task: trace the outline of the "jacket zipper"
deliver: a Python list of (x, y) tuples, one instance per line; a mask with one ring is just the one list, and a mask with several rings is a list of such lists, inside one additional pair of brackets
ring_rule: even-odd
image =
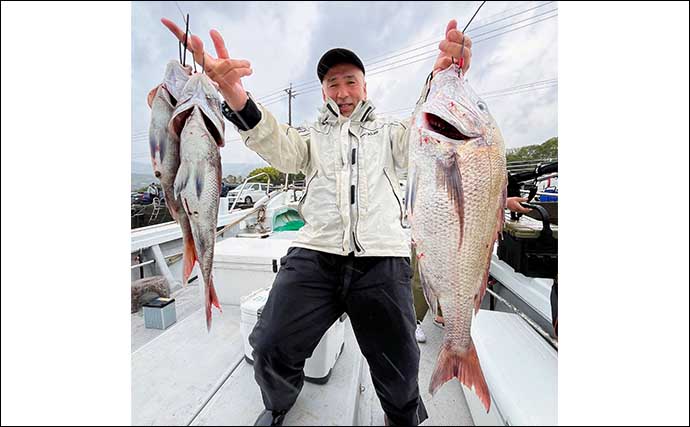
[(386, 177), (390, 185), (399, 207), (400, 215), (400, 223), (404, 228), (403, 223), (403, 213), (402, 204), (397, 194), (390, 178), (388, 174), (387, 168), (384, 168), (384, 174)]
[[(358, 252), (366, 252), (357, 238), (357, 233), (359, 221), (361, 215), (360, 210), (360, 206), (359, 195), (360, 191), (356, 191), (357, 203), (357, 219), (355, 225), (355, 229), (353, 233), (353, 238), (355, 246)], [(356, 158), (357, 176), (357, 189), (360, 185), (359, 180), (360, 175), (359, 170), (359, 149), (357, 149), (355, 154)], [(368, 108), (362, 117), (361, 122), (365, 121), (372, 109), (373, 108), (369, 107)], [(360, 148), (361, 146), (361, 140), (360, 142)]]
[[(360, 191), (358, 190), (356, 191), (357, 205), (357, 219), (355, 224), (355, 228), (353, 232), (353, 240), (356, 248), (358, 252), (365, 252), (365, 250), (360, 243), (357, 238), (357, 232), (359, 220), (361, 215), (360, 210), (360, 204), (359, 197)], [(355, 153), (356, 158), (357, 178), (357, 189), (359, 189), (360, 184), (359, 179), (360, 175), (359, 166), (359, 154), (361, 146), (361, 140), (358, 148)]]
[(318, 173), (318, 169), (317, 169), (308, 181), (305, 187), (305, 192), (300, 201), (298, 205), (298, 211), (300, 215), (304, 218), (303, 214), (302, 213), (302, 208), (307, 196), (309, 187), (314, 178), (316, 177)]

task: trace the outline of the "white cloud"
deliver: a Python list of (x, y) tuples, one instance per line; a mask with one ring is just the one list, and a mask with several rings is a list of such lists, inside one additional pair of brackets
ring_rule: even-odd
[[(254, 74), (243, 80), (245, 87), (257, 97), (294, 83), (317, 82), (315, 70), (318, 59), (327, 49), (338, 46), (351, 48), (368, 64), (370, 58), (415, 47), (442, 37), (448, 20), (456, 18), (461, 29), (474, 11), (477, 3), (434, 2), (406, 3), (372, 3), (365, 5), (341, 2), (327, 3), (279, 3), (267, 8), (265, 3), (203, 3), (181, 2), (181, 8), (190, 13), (192, 30), (202, 37), (206, 47), (215, 54), (208, 31), (214, 27), (225, 37), (230, 56), (251, 61)], [(478, 93), (557, 77), (557, 19), (552, 19), (476, 44), (473, 49), (473, 62), (468, 78)], [(167, 61), (177, 57), (177, 47), (172, 37), (159, 21), (162, 16), (181, 22), (180, 13), (173, 3), (135, 3), (133, 7), (133, 66), (132, 73), (133, 133), (145, 131), (148, 126), (148, 110), (143, 100), (146, 94), (157, 82)], [(557, 133), (557, 105), (556, 88), (488, 100), (509, 147), (540, 143)], [(413, 106), (434, 60), (430, 59), (375, 75), (367, 75), (369, 97), (381, 112)], [(510, 2), (487, 2), (470, 28), (474, 28), (542, 4), (544, 2), (527, 2), (516, 5)], [(321, 93), (318, 89), (311, 92), (298, 91), (292, 106), (293, 125), (313, 120), (322, 104)], [(222, 149), (223, 162), (261, 162), (260, 158), (237, 141), (238, 135), (231, 124), (227, 123), (226, 148)], [(557, 2), (524, 14), (506, 19), (497, 24), (475, 30), (475, 35), (557, 7)], [(287, 98), (267, 107), (282, 123), (288, 120)], [(132, 143), (133, 153), (147, 152), (146, 141), (139, 138)], [(436, 50), (433, 45), (407, 55)]]

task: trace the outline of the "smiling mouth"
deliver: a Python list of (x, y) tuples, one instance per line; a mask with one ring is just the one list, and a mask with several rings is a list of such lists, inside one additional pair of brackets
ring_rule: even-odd
[(344, 109), (351, 109), (353, 108), (353, 104), (347, 103), (349, 104), (340, 104), (338, 105), (340, 110), (342, 111)]
[(464, 134), (457, 128), (441, 118), (431, 113), (424, 113), (425, 124), (427, 129), (453, 140), (468, 140), (474, 138)]

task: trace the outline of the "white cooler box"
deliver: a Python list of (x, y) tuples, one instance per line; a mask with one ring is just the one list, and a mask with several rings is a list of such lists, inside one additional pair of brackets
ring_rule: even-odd
[(271, 286), (280, 267), (280, 258), (286, 255), (293, 241), (283, 239), (263, 238), (229, 238), (219, 242), (215, 245), (213, 272), (214, 286), (221, 304), (234, 305), (240, 305), (241, 297), (249, 294), (256, 290)]
[[(344, 347), (344, 322), (345, 316), (341, 316), (326, 332), (315, 349), (311, 357), (306, 360), (304, 369), (306, 381), (319, 384), (325, 384), (328, 380), (334, 366)], [(241, 309), (241, 320), (240, 329), (244, 342), (244, 353), (246, 362), (253, 363), (251, 346), (248, 339), (257, 321), (257, 314), (265, 305), (269, 292), (269, 288), (258, 290), (242, 298)]]

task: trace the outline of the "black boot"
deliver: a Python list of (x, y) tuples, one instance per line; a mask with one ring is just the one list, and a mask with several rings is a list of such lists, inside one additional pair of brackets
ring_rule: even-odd
[(264, 410), (259, 416), (255, 422), (253, 426), (282, 426), (285, 415), (287, 411), (278, 411)]

